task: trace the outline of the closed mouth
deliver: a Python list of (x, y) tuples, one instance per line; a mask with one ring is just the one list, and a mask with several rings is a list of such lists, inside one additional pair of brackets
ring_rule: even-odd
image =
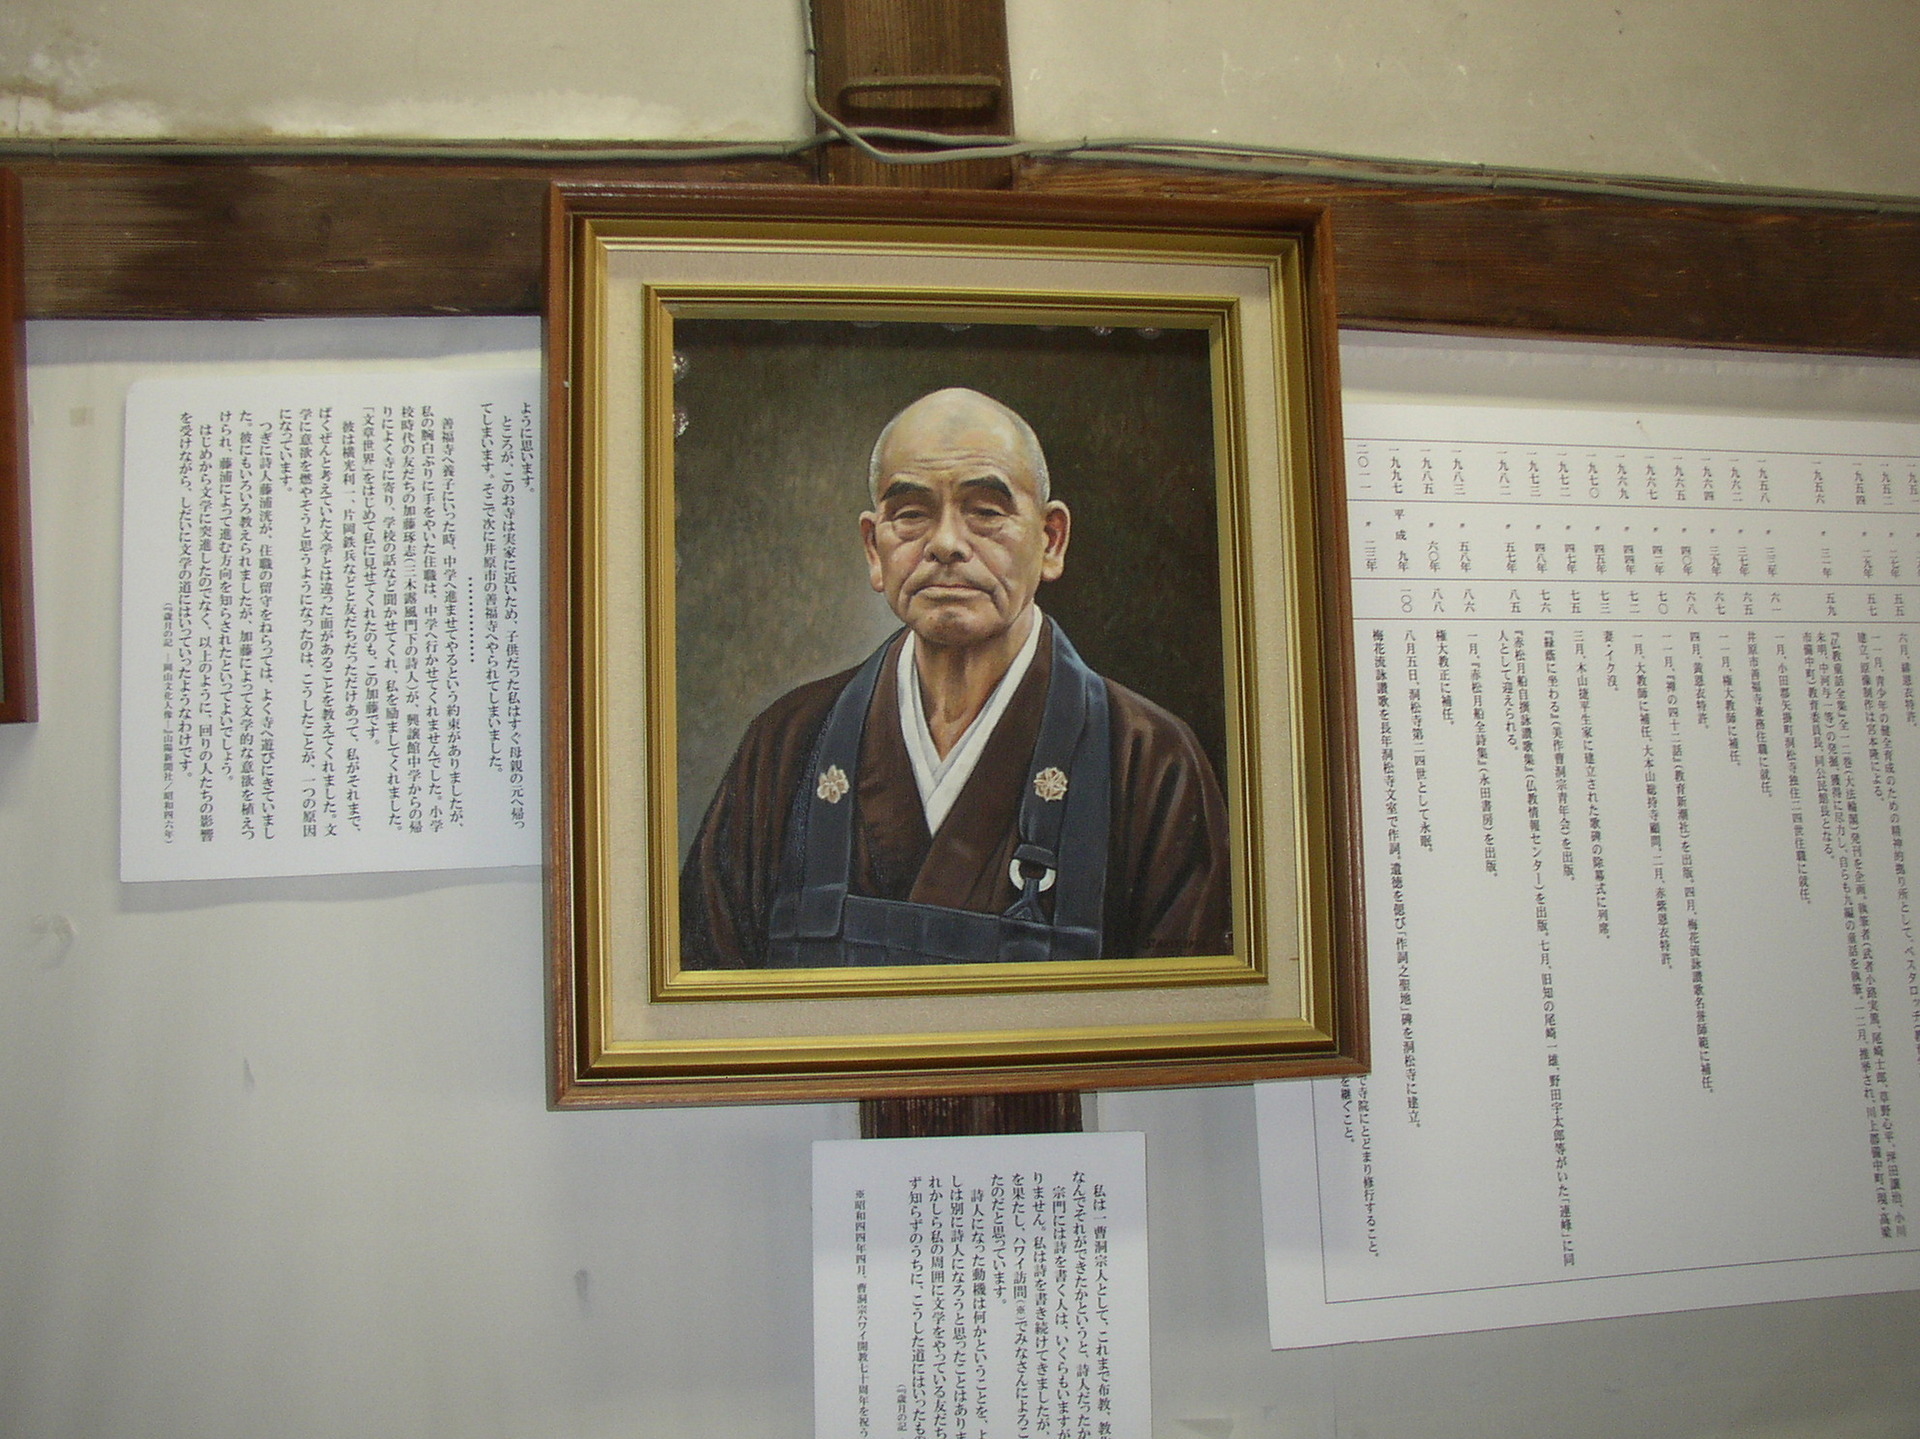
[(967, 595), (985, 593), (978, 586), (957, 582), (949, 583), (943, 582), (922, 585), (914, 592), (918, 595)]

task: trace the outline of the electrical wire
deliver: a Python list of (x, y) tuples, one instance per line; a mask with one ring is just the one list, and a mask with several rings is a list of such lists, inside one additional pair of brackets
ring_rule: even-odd
[[(1491, 190), (1752, 206), (1758, 202), (1781, 208), (1864, 210), (1871, 213), (1920, 213), (1920, 199), (1704, 186), (1649, 177), (1601, 178), (1570, 174), (1506, 171), (1476, 165), (1464, 171), (1408, 161), (1380, 161), (1345, 155), (1279, 150), (1266, 147), (1149, 138), (1024, 142), (1001, 137), (847, 125), (820, 103), (816, 86), (818, 54), (810, 0), (801, 0), (805, 42), (804, 97), (815, 119), (862, 154), (882, 163), (901, 165), (945, 163), (963, 159), (1070, 158), (1271, 177), (1468, 191)], [(881, 150), (870, 141), (884, 139), (931, 147), (920, 151)]]

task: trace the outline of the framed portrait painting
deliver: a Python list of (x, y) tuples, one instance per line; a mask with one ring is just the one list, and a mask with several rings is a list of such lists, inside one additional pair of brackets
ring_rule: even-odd
[(725, 1101), (1210, 1082), (1358, 1069), (1365, 1061), (1351, 671), (1327, 229), (1320, 211), (1218, 203), (1126, 205), (1015, 195), (558, 185), (550, 205), (548, 671), (553, 1098), (558, 1105)]
[(27, 454), (28, 417), (25, 378), (23, 233), (19, 179), (12, 171), (0, 170), (0, 723), (33, 721), (37, 716), (31, 574)]

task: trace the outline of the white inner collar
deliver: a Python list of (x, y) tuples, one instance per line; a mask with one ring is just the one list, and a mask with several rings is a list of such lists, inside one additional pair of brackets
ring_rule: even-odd
[(901, 725), (930, 834), (936, 833), (966, 783), (1018, 685), (1027, 672), (1036, 653), (1044, 619), (1036, 605), (1033, 610), (1034, 623), (1025, 642), (980, 712), (944, 758), (940, 757), (927, 722), (917, 671), (917, 637), (909, 633), (897, 667), (897, 686)]

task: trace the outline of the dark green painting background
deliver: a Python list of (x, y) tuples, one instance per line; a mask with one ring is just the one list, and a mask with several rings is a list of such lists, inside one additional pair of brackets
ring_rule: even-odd
[(1038, 595), (1092, 668), (1160, 703), (1192, 725), (1225, 783), (1225, 722), (1210, 363), (1205, 331), (901, 323), (682, 319), (675, 322), (676, 403), (681, 431), (675, 449), (680, 840), (683, 855), (748, 721), (794, 685), (856, 664), (898, 625), (869, 584), (858, 529), (871, 444), (888, 419), (920, 395), (955, 384), (978, 389), (1012, 407), (1033, 426), (1047, 455), (1054, 496), (1069, 504), (1074, 524), (1064, 575)]

